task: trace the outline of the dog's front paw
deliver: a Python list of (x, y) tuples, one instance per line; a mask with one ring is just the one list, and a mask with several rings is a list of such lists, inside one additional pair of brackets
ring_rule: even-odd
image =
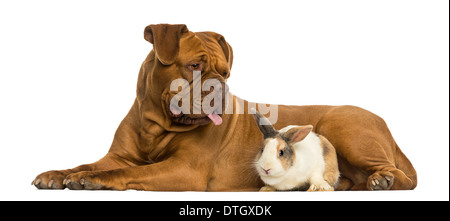
[(68, 188), (72, 190), (96, 190), (113, 189), (115, 188), (110, 185), (108, 185), (107, 179), (108, 175), (104, 172), (99, 171), (95, 172), (88, 171), (84, 171), (82, 172), (74, 173), (69, 175), (64, 179), (63, 184)]
[(31, 184), (35, 186), (36, 188), (41, 189), (64, 189), (65, 187), (63, 183), (63, 181), (70, 172), (67, 170), (51, 170), (53, 171), (48, 171), (40, 174), (33, 180)]

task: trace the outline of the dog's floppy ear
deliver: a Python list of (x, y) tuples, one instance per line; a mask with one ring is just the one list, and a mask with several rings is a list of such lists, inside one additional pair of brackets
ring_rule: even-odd
[(163, 65), (169, 65), (174, 63), (178, 55), (179, 47), (179, 41), (183, 33), (185, 33), (189, 31), (186, 25), (182, 24), (177, 25), (161, 24), (155, 25), (150, 25), (145, 28), (144, 33), (144, 39), (148, 41), (153, 44), (157, 57)]
[(219, 34), (218, 36), (218, 40), (217, 40), (220, 46), (221, 46), (226, 58), (230, 68), (231, 69), (233, 61), (233, 52), (232, 48), (227, 42), (223, 36)]
[(259, 129), (262, 133), (264, 137), (264, 139), (272, 137), (275, 137), (278, 133), (272, 125), (269, 120), (253, 108), (250, 109), (250, 110), (253, 115), (257, 125)]

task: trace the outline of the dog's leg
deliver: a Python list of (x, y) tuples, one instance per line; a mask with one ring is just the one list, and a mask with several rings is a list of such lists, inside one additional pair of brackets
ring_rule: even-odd
[(173, 157), (163, 161), (148, 165), (136, 166), (106, 171), (88, 171), (71, 174), (66, 178), (65, 183), (69, 189), (84, 189), (95, 190), (99, 189), (120, 190), (130, 189), (152, 191), (205, 191), (207, 188), (208, 178), (206, 170), (209, 168), (196, 162), (187, 161)]
[(32, 184), (36, 186), (39, 189), (63, 189), (66, 187), (63, 183), (64, 179), (70, 174), (77, 173), (83, 171), (109, 170), (117, 168), (121, 168), (129, 165), (121, 159), (121, 158), (114, 154), (109, 153), (104, 157), (95, 163), (89, 164), (81, 165), (72, 169), (60, 170), (53, 170), (45, 172), (40, 174), (33, 180)]
[[(406, 190), (413, 189), (416, 185), (417, 181), (410, 178), (415, 175), (415, 171), (411, 164), (405, 164), (407, 160), (399, 160), (396, 155), (399, 150), (385, 122), (378, 116), (360, 108), (349, 106), (344, 106), (335, 108), (325, 115), (318, 124), (317, 128), (319, 133), (328, 138), (330, 142), (334, 145), (338, 154), (347, 161), (350, 165), (363, 171), (367, 174), (368, 178), (364, 183), (357, 182), (352, 189), (356, 189), (377, 190), (381, 189), (385, 190), (389, 189)], [(345, 176), (350, 171), (340, 171)], [(409, 171), (409, 176), (405, 175), (405, 171)]]
[(366, 183), (359, 183), (354, 185), (353, 189), (380, 190), (409, 190), (414, 188), (415, 186), (414, 182), (402, 171), (396, 167), (396, 162), (391, 154), (395, 152), (388, 150), (391, 148), (389, 142), (384, 141), (378, 137), (374, 137), (366, 134), (360, 133), (353, 141), (343, 145), (339, 145), (339, 149), (351, 165), (364, 171), (369, 175), (367, 179)]
[(375, 172), (368, 178), (367, 184), (367, 189), (372, 190), (410, 190), (415, 188), (416, 182), (406, 175), (403, 171), (396, 168), (390, 167), (392, 168), (385, 168), (384, 170), (380, 170)]
[(353, 182), (349, 179), (345, 177), (340, 177), (337, 185), (335, 189), (335, 190), (340, 191), (348, 190), (352, 188), (354, 186)]
[[(365, 185), (359, 185), (360, 187), (365, 186), (365, 190), (407, 190), (414, 189), (415, 185), (413, 181), (401, 170), (397, 168), (398, 163), (391, 154), (395, 154), (394, 150), (390, 151), (389, 148), (396, 148), (389, 141), (385, 141), (377, 136), (375, 137), (368, 135), (361, 137), (358, 148), (353, 151), (347, 151), (346, 153), (348, 156), (349, 163), (356, 167), (360, 168), (368, 173), (369, 175)], [(350, 156), (351, 153), (356, 153), (357, 157)], [(365, 151), (373, 150), (369, 152)]]
[(34, 185), (39, 189), (64, 189), (65, 185), (63, 182), (68, 175), (84, 171), (89, 171), (110, 170), (143, 164), (145, 163), (138, 149), (139, 143), (139, 130), (135, 121), (137, 113), (136, 105), (134, 105), (128, 114), (119, 126), (117, 130), (112, 144), (108, 154), (97, 162), (90, 164), (81, 165), (72, 169), (62, 170), (54, 170), (42, 173), (35, 178), (32, 183)]

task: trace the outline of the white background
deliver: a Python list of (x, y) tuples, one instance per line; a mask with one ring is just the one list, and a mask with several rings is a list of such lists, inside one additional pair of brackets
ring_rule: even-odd
[[(0, 200), (279, 200), (449, 200), (449, 1), (437, 1), (220, 1), (24, 1), (0, 1)], [(398, 144), (416, 168), (419, 181), (417, 188), (411, 191), (305, 193), (224, 193), (113, 191), (40, 191), (29, 185), (35, 176), (47, 170), (70, 168), (100, 159), (109, 149), (115, 130), (133, 103), (139, 67), (153, 46), (143, 39), (143, 31), (146, 25), (157, 23), (184, 23), (193, 31), (213, 31), (223, 34), (234, 50), (234, 65), (228, 82), (233, 93), (246, 100), (269, 103), (304, 105), (314, 104), (353, 105), (365, 108), (383, 117), (389, 126)]]

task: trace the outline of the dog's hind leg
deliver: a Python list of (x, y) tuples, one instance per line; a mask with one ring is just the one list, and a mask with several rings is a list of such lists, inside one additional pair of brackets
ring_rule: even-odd
[(417, 184), (417, 177), (416, 172), (414, 168), (410, 162), (406, 157), (401, 151), (395, 143), (396, 148), (395, 165), (397, 167), (390, 167), (375, 172), (368, 178), (367, 185), (368, 190), (384, 190), (388, 189), (397, 190), (407, 190), (414, 189)]
[[(383, 142), (382, 139), (377, 139), (374, 137), (367, 137), (365, 140), (360, 142), (362, 148), (369, 148), (375, 151), (367, 156), (360, 156), (358, 160), (353, 159), (353, 165), (357, 166), (363, 170), (370, 174), (367, 180), (366, 187), (367, 190), (410, 190), (415, 188), (417, 181), (412, 179), (405, 174), (405, 171), (399, 169), (398, 165), (404, 166), (404, 162), (398, 162), (395, 156), (391, 156), (391, 154), (397, 155), (400, 150), (396, 148), (395, 142)], [(393, 148), (393, 151), (389, 154), (385, 151)], [(415, 175), (415, 169), (411, 166), (413, 172)]]
[[(364, 171), (369, 175), (365, 185), (358, 185), (361, 187), (365, 187), (366, 190), (407, 190), (414, 189), (417, 181), (412, 179), (406, 175), (404, 171), (400, 170), (397, 166), (400, 163), (396, 161), (395, 156), (391, 156), (392, 153), (396, 155), (395, 150), (392, 152), (386, 150), (390, 149), (389, 144), (373, 137), (365, 136), (359, 143), (358, 147), (353, 147), (351, 152), (350, 147), (347, 151), (347, 158), (346, 158), (351, 165)], [(404, 165), (401, 162), (400, 165)], [(350, 155), (354, 154), (354, 156)]]
[[(417, 181), (415, 177), (415, 171), (408, 159), (403, 154), (397, 146), (385, 122), (378, 116), (370, 112), (360, 108), (349, 106), (342, 106), (334, 109), (327, 113), (319, 123), (317, 127), (318, 133), (326, 137), (335, 147), (337, 153), (353, 167), (364, 172), (368, 177), (366, 182), (354, 182), (355, 186), (351, 189), (382, 190), (392, 189), (401, 190), (409, 190), (415, 188)], [(345, 174), (353, 170), (348, 171), (340, 171), (344, 176), (349, 177), (353, 174)]]

